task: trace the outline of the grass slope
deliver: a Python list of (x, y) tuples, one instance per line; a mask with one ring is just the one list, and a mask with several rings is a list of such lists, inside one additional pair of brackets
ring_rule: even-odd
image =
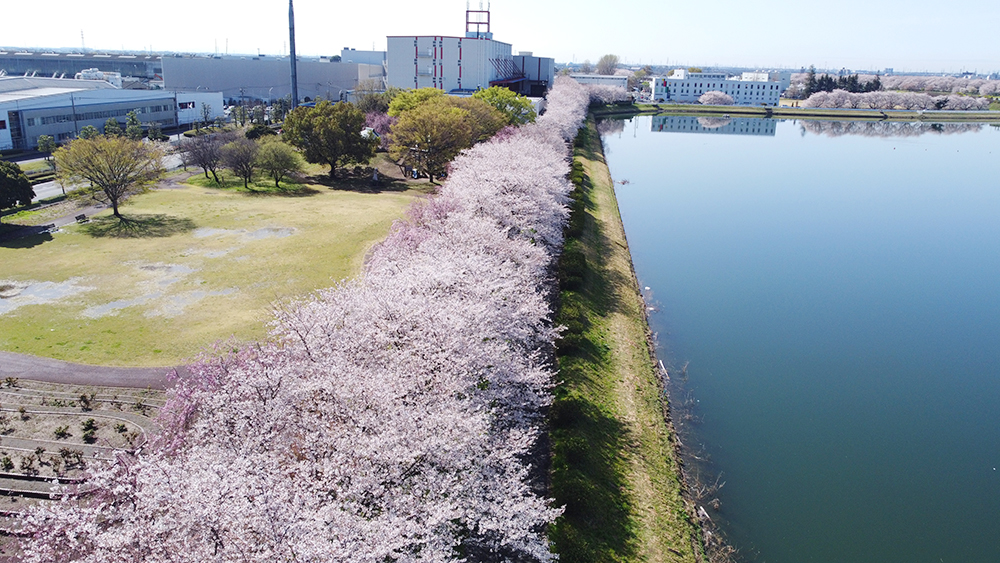
[[(221, 338), (258, 339), (264, 337), (273, 302), (300, 296), (358, 273), (367, 250), (384, 235), (419, 191), (351, 192), (316, 186), (296, 186), (286, 195), (242, 191), (192, 186), (158, 190), (132, 199), (122, 213), (136, 222), (124, 230), (106, 211), (85, 225), (72, 225), (53, 235), (42, 235), (0, 243), (0, 289), (7, 293), (0, 302), (0, 349), (90, 364), (129, 366), (170, 366), (189, 359)], [(29, 293), (39, 294), (33, 304), (23, 304)], [(9, 297), (19, 287), (25, 291), (20, 296)], [(8, 309), (18, 299), (23, 305)]]
[(557, 346), (561, 381), (551, 410), (552, 492), (558, 505), (565, 505), (565, 511), (550, 535), (562, 560), (576, 563), (603, 562), (702, 562), (698, 528), (690, 516), (690, 507), (685, 501), (672, 428), (665, 422), (665, 399), (649, 345), (649, 331), (608, 169), (604, 161), (600, 138), (592, 120), (577, 140), (573, 177), (578, 187), (566, 247), (560, 263), (561, 296), (557, 322), (569, 328)]

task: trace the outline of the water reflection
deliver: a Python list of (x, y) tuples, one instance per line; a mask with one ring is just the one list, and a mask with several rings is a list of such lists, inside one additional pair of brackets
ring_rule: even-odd
[(777, 121), (771, 119), (694, 116), (661, 115), (651, 117), (651, 132), (660, 132), (701, 133), (732, 135), (775, 136)]
[(854, 121), (800, 121), (803, 134), (807, 132), (815, 134), (836, 137), (847, 135), (852, 135), (872, 137), (914, 137), (929, 134), (950, 134), (974, 132), (979, 132), (984, 128), (982, 123), (944, 123), (900, 122), (878, 121), (874, 122)]

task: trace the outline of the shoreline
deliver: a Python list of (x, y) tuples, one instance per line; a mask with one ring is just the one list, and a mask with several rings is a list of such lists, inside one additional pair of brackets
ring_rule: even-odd
[(664, 114), (717, 116), (721, 114), (730, 116), (787, 119), (837, 120), (866, 121), (919, 121), (931, 123), (969, 122), (992, 123), (1000, 123), (1000, 111), (979, 112), (967, 111), (936, 111), (847, 109), (732, 106), (713, 106), (686, 104), (631, 104), (629, 105), (610, 105), (597, 108), (592, 108), (591, 112), (598, 117), (623, 117), (641, 115), (659, 115)]
[(573, 180), (577, 188), (559, 272), (561, 291), (556, 323), (567, 328), (557, 346), (560, 383), (555, 390), (550, 419), (552, 493), (556, 503), (566, 509), (549, 535), (562, 560), (583, 563), (602, 561), (703, 563), (711, 559), (703, 540), (713, 535), (705, 530), (682, 467), (680, 443), (670, 417), (670, 407), (664, 393), (665, 381), (655, 354), (655, 342), (648, 323), (646, 308), (635, 273), (602, 143), (592, 114), (575, 143)]

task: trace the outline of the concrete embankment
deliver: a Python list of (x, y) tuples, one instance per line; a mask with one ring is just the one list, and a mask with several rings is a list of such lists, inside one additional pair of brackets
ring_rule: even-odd
[(580, 563), (603, 561), (634, 562), (703, 562), (706, 558), (694, 504), (687, 499), (678, 453), (678, 443), (670, 419), (659, 370), (653, 354), (644, 303), (635, 276), (610, 173), (604, 159), (601, 141), (592, 118), (577, 140), (572, 178), (577, 186), (565, 249), (560, 264), (560, 304), (556, 322), (568, 328), (558, 345), (560, 380), (551, 412), (552, 490), (556, 504), (566, 508), (550, 535), (562, 560)]

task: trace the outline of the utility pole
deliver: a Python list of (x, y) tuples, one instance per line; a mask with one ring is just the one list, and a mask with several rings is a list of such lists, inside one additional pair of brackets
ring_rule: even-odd
[(292, 110), (298, 106), (297, 70), (296, 63), (295, 40), (294, 21), (293, 0), (289, 0), (289, 18), (290, 40), (291, 79), (291, 91), (292, 99), (291, 104)]

